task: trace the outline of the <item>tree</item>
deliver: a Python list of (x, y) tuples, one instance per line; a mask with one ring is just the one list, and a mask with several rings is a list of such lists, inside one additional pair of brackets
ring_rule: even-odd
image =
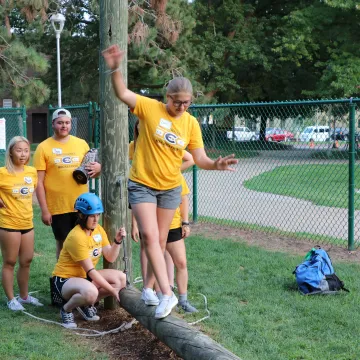
[(43, 104), (49, 96), (49, 91), (46, 84), (38, 77), (46, 73), (48, 66), (47, 59), (32, 46), (26, 46), (16, 32), (16, 24), (20, 22), (30, 22), (22, 35), (30, 36), (31, 32), (36, 33), (41, 27), (41, 22), (45, 19), (46, 0), (42, 1), (30, 0), (19, 2), (21, 6), (14, 2), (4, 0), (0, 0), (0, 20), (2, 25), (0, 32), (0, 97), (8, 96), (14, 99), (17, 104), (27, 105), (25, 106)]

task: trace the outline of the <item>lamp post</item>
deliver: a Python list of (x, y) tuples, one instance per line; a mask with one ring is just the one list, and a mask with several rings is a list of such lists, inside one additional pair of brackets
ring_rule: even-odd
[(57, 50), (57, 72), (58, 94), (58, 107), (62, 107), (61, 94), (61, 81), (60, 60), (60, 35), (63, 29), (65, 21), (65, 16), (59, 13), (55, 13), (57, 14), (52, 15), (50, 19), (52, 25), (54, 29), (56, 34)]

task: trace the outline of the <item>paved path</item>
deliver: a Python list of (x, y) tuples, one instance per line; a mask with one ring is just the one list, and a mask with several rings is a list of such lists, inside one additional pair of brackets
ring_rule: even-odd
[[(251, 158), (253, 159), (240, 160), (235, 173), (221, 172), (199, 171), (198, 215), (200, 215), (232, 220), (249, 224), (274, 227), (286, 231), (308, 233), (331, 236), (343, 239), (347, 239), (348, 210), (346, 209), (328, 207), (315, 205), (308, 201), (302, 200), (296, 198), (261, 192), (246, 189), (243, 185), (244, 181), (265, 172), (270, 171), (279, 166), (315, 163), (330, 164), (334, 162), (323, 160), (311, 160), (287, 159), (284, 163), (284, 159), (277, 160), (273, 158)], [(186, 173), (186, 177), (190, 189), (192, 189), (192, 173)], [(355, 240), (360, 238), (360, 228), (356, 225), (355, 232)], [(359, 210), (355, 215), (355, 220), (359, 218)]]

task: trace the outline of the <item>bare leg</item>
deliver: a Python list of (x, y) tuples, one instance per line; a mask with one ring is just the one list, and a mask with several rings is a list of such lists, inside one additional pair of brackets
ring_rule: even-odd
[(144, 246), (142, 242), (140, 244), (140, 261), (142, 277), (144, 283), (145, 283), (147, 268), (148, 262)]
[(33, 258), (34, 250), (34, 230), (33, 230), (25, 234), (21, 235), (21, 242), (19, 254), (19, 268), (17, 274), (17, 280), (19, 288), (20, 296), (22, 299), (26, 299), (28, 295), (28, 285), (29, 281), (30, 265)]
[(8, 299), (11, 300), (14, 298), (14, 292), (13, 288), (14, 282), (14, 270), (17, 258), (19, 253), (21, 241), (21, 236), (20, 232), (9, 232), (0, 229), (0, 238), (1, 250), (3, 258), (2, 273), (2, 285), (5, 293)]
[[(123, 288), (126, 287), (126, 275), (121, 271), (113, 269), (103, 269), (98, 271), (111, 286), (119, 291)], [(96, 283), (92, 283), (98, 288), (98, 296), (97, 301), (98, 301), (110, 295), (111, 295), (108, 291), (102, 288), (98, 287)]]
[(132, 210), (136, 219), (142, 238), (142, 242), (144, 246), (148, 260), (147, 275), (144, 284), (144, 288), (153, 288), (155, 280), (155, 276), (159, 284), (161, 290), (164, 295), (170, 296), (171, 294), (164, 256), (165, 247), (169, 228), (175, 212), (174, 210), (156, 208), (156, 204), (150, 203), (142, 203), (138, 204), (132, 205)]
[[(165, 253), (165, 259), (167, 270), (170, 286), (172, 286), (174, 289), (174, 263), (172, 258), (168, 251), (166, 250)], [(166, 248), (167, 248), (168, 245), (166, 245)]]
[(183, 239), (178, 241), (172, 242), (167, 244), (167, 250), (171, 256), (173, 260), (174, 264), (176, 268), (176, 281), (178, 288), (179, 295), (187, 293), (188, 281), (188, 274), (186, 258), (186, 252), (185, 243)]
[(63, 307), (66, 312), (70, 312), (74, 309), (79, 306), (83, 306), (92, 305), (96, 302), (98, 295), (98, 290), (96, 286), (88, 280), (81, 278), (70, 278), (64, 285), (62, 289), (62, 297), (68, 301)]

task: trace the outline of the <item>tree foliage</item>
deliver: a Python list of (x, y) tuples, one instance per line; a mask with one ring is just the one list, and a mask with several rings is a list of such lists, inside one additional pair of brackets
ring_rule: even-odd
[[(46, 85), (40, 78), (48, 70), (48, 64), (45, 56), (39, 53), (32, 45), (26, 46), (22, 40), (22, 37), (28, 36), (32, 33), (36, 33), (41, 30), (41, 22), (45, 15), (45, 10), (47, 6), (46, 1), (38, 0), (21, 1), (15, 2), (12, 1), (0, 0), (0, 18), (2, 25), (0, 31), (0, 97), (11, 97), (18, 103), (29, 106), (43, 104), (47, 99), (49, 95), (49, 91)], [(17, 26), (21, 21), (22, 25), (22, 33), (21, 35), (16, 32)]]

